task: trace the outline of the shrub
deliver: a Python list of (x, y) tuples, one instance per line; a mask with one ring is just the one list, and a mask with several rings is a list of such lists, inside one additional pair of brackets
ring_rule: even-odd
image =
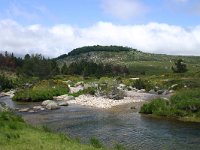
[[(156, 99), (147, 104), (144, 104), (141, 108), (140, 112), (142, 113), (151, 114), (158, 114), (167, 115), (165, 114), (166, 113), (167, 109), (168, 109), (168, 102), (162, 99)], [(165, 113), (162, 113), (163, 112), (164, 112), (166, 112)]]
[(152, 89), (153, 88), (153, 84), (148, 81), (140, 79), (134, 81), (132, 86), (140, 90), (142, 89), (146, 89), (148, 91)]
[(192, 89), (190, 90), (182, 90), (178, 92), (173, 96), (171, 97), (169, 101), (168, 101), (161, 99), (156, 99), (147, 104), (144, 104), (141, 108), (140, 113), (151, 114), (162, 116), (176, 117), (180, 118), (181, 117), (192, 117), (193, 119), (196, 118), (200, 119), (200, 89)]
[(12, 83), (12, 80), (10, 80), (4, 76), (0, 75), (0, 92), (1, 90), (10, 89), (14, 87), (13, 81)]
[(93, 137), (90, 139), (90, 143), (93, 147), (98, 148), (103, 148), (103, 145), (97, 138)]

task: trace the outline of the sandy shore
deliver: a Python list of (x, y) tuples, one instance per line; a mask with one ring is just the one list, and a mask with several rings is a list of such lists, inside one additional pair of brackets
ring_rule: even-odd
[(78, 97), (74, 100), (69, 100), (68, 103), (71, 104), (76, 104), (86, 106), (98, 108), (109, 109), (107, 108), (112, 108), (112, 107), (126, 104), (135, 102), (136, 103), (140, 102), (144, 102), (156, 97), (157, 97), (157, 95), (146, 93), (140, 93), (131, 91), (127, 91), (127, 97), (123, 97), (125, 98), (121, 100), (115, 100), (102, 97), (97, 97), (89, 95), (82, 95)]

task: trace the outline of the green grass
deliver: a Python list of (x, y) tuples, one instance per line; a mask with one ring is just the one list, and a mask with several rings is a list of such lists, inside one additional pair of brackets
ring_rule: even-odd
[(171, 97), (169, 101), (162, 99), (156, 99), (150, 102), (151, 103), (144, 104), (141, 108), (140, 113), (151, 114), (159, 116), (163, 116), (177, 118), (177, 119), (185, 121), (200, 122), (200, 89), (188, 89), (186, 90), (181, 90)]
[(32, 87), (31, 88), (18, 90), (13, 98), (13, 100), (18, 101), (29, 101), (36, 102), (51, 99), (53, 99), (53, 96), (57, 96), (61, 95), (66, 94), (70, 91), (69, 90), (68, 86), (61, 81), (57, 80), (56, 81), (52, 80), (45, 80), (38, 83)]
[[(4, 113), (0, 113), (0, 149), (5, 150), (94, 150), (98, 148), (95, 148), (91, 145), (83, 145), (76, 141), (71, 139), (65, 135), (61, 134), (57, 134), (45, 129), (41, 128), (36, 128), (26, 124), (21, 118), (11, 113), (7, 112), (2, 112)], [(100, 148), (98, 149), (102, 149), (104, 148)]]

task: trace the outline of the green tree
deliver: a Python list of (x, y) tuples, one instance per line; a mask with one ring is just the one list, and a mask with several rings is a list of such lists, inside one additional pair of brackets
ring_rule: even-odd
[(187, 67), (186, 63), (184, 63), (182, 59), (178, 59), (175, 63), (175, 66), (172, 66), (172, 69), (174, 73), (182, 73), (187, 72)]
[(68, 68), (66, 64), (65, 62), (61, 69), (61, 73), (65, 75), (68, 74)]

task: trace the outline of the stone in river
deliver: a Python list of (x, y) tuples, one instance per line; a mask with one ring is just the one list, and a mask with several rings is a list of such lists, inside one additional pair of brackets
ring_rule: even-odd
[(60, 107), (56, 102), (52, 102), (46, 105), (46, 107), (47, 109), (52, 110), (59, 109)]

